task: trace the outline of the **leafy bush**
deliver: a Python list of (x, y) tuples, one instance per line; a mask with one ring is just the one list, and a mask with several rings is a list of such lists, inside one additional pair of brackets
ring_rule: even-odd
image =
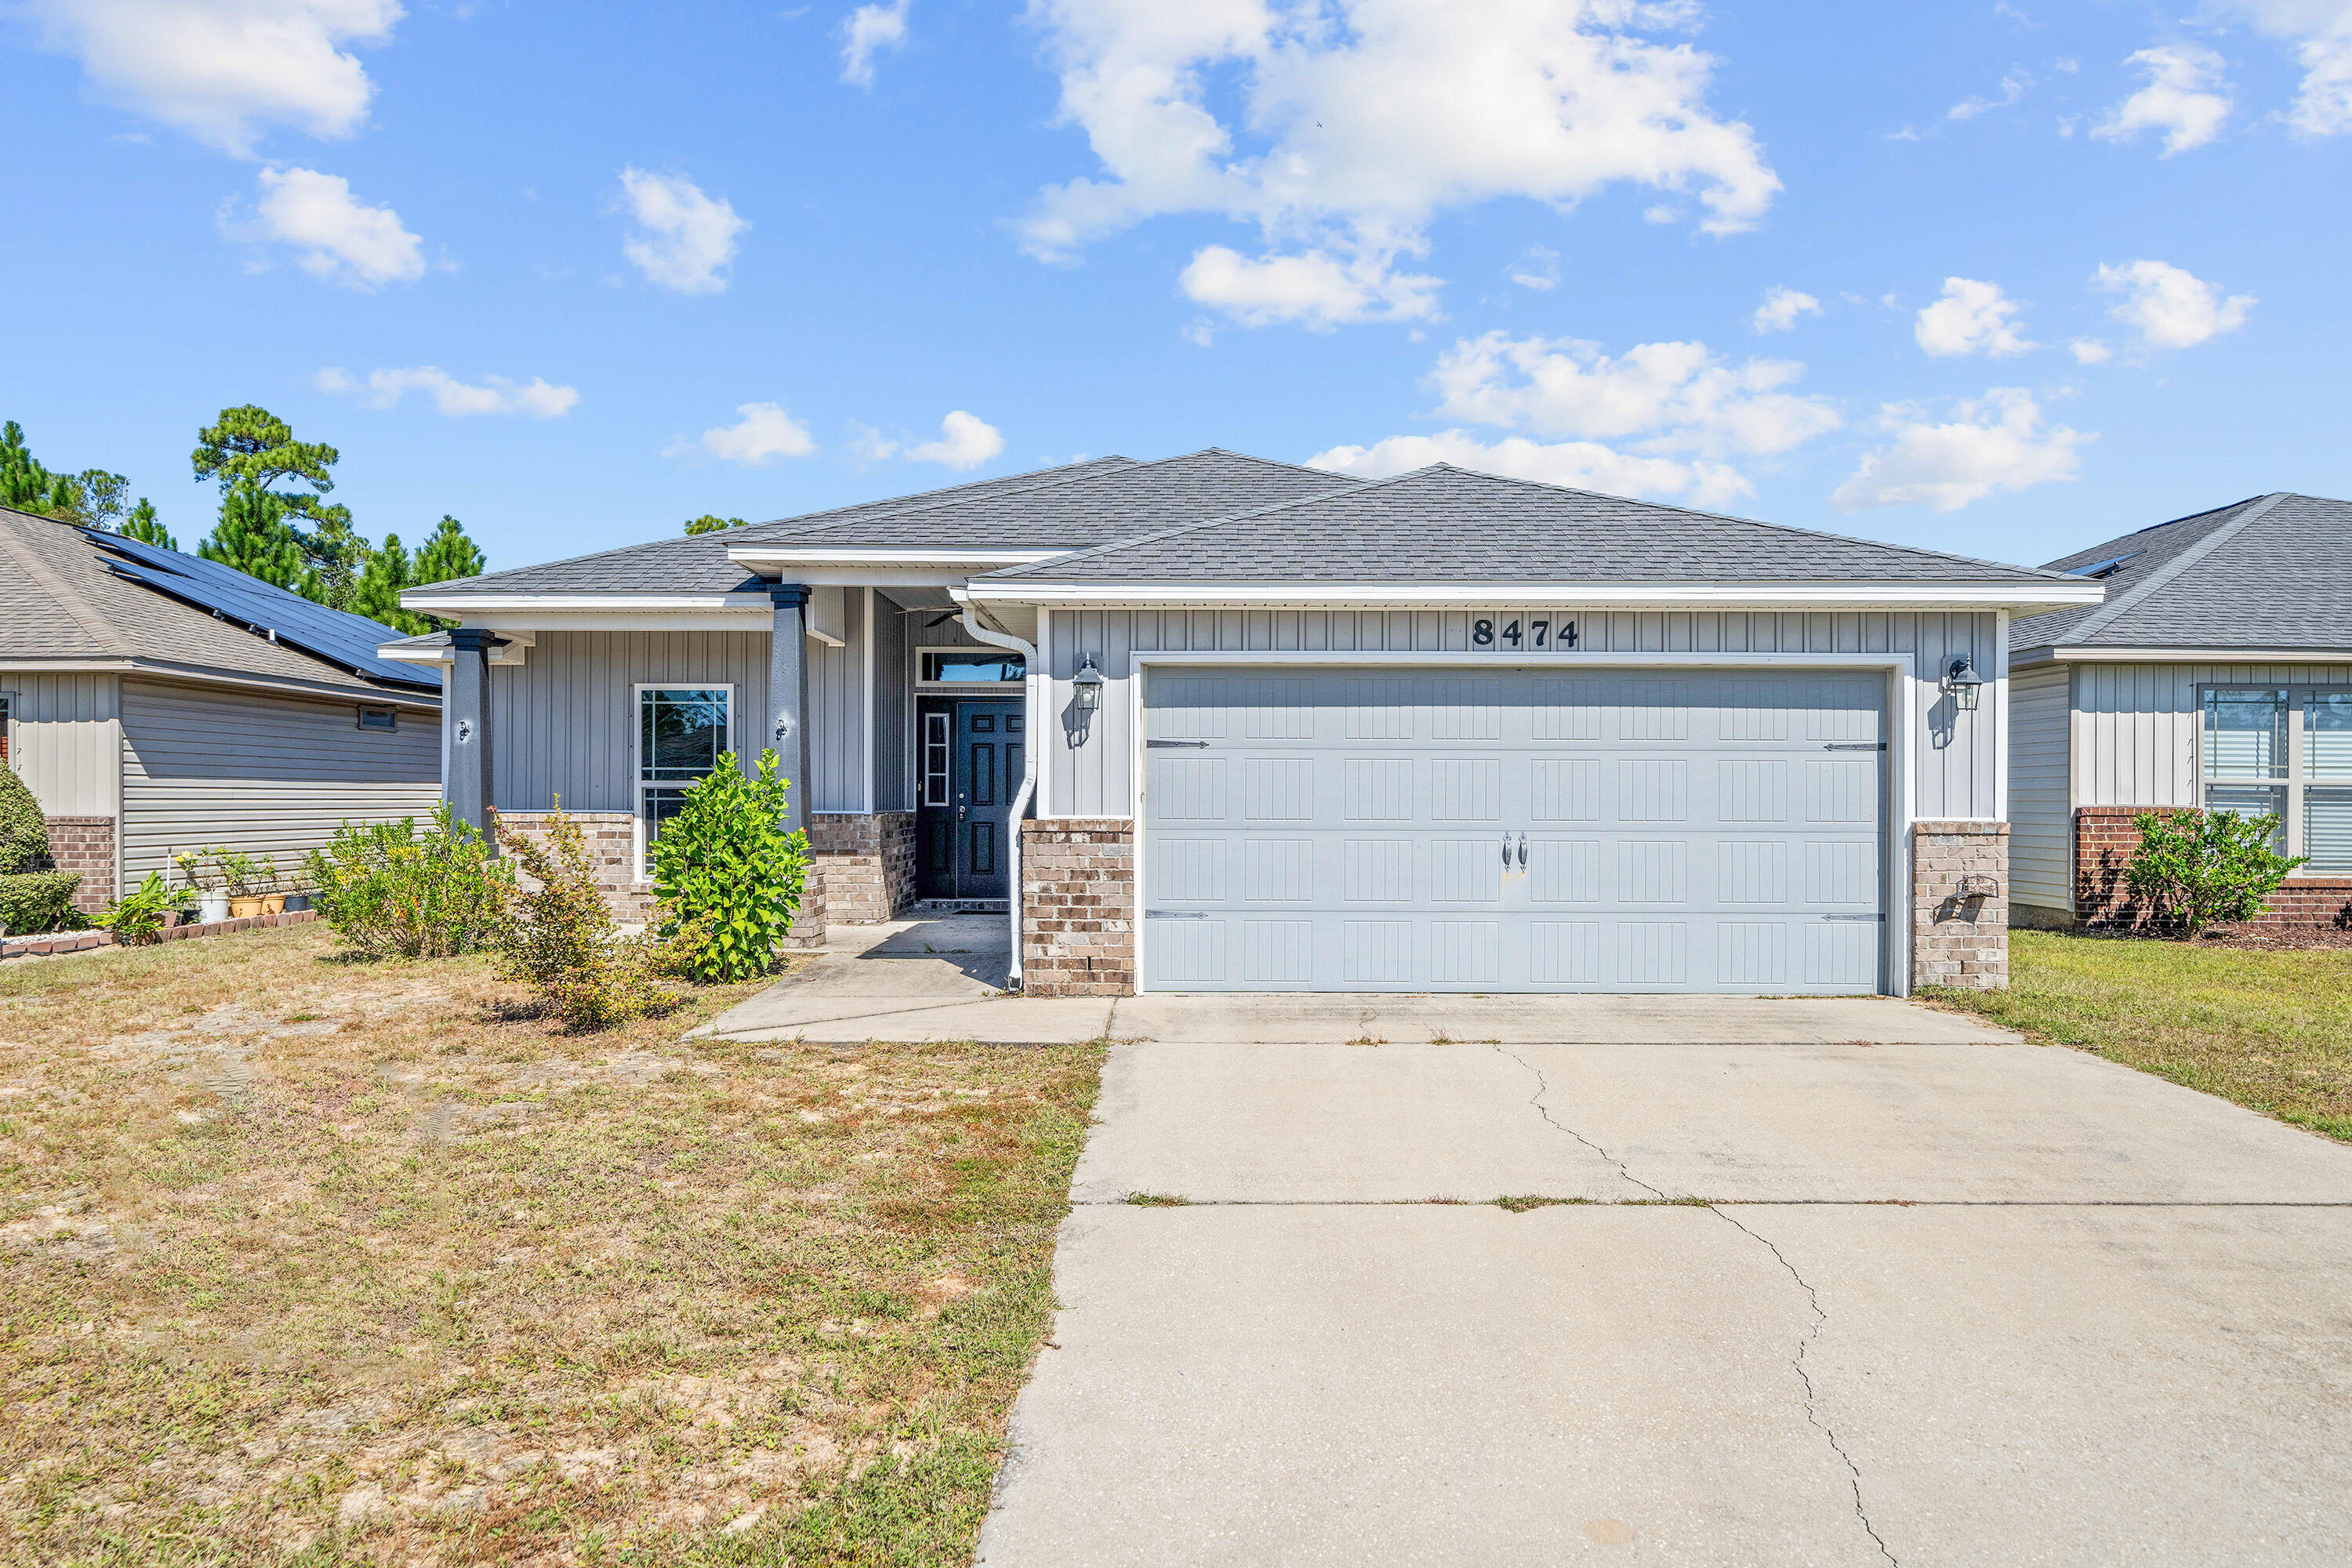
[(82, 879), (80, 873), (50, 870), (0, 876), (0, 934), (34, 934), (79, 927), (84, 921), (71, 901)]
[(369, 958), (445, 956), (492, 945), (514, 883), (512, 869), (494, 856), (490, 843), (471, 826), (453, 819), (446, 805), (436, 808), (429, 825), (420, 830), (415, 818), (378, 824), (343, 824), (328, 846), (309, 855), (306, 865), (315, 907), (342, 941)]
[(0, 876), (33, 870), (48, 854), (46, 820), (29, 789), (9, 766), (0, 763)]
[(2276, 814), (2250, 817), (2219, 810), (2137, 814), (2141, 844), (2125, 871), (2125, 883), (2134, 898), (2147, 903), (2158, 922), (2178, 925), (2193, 936), (2210, 923), (2252, 920), (2284, 877), (2309, 858), (2283, 857), (2273, 848), (2281, 826)]
[(679, 973), (706, 983), (741, 981), (772, 971), (801, 899), (808, 866), (807, 835), (782, 828), (789, 782), (777, 777), (778, 755), (770, 749), (761, 752), (756, 778), (745, 778), (731, 754), (722, 754), (714, 772), (685, 791), (679, 811), (665, 823), (652, 847), (655, 891), (660, 909), (660, 935), (673, 946)]
[(165, 914), (176, 907), (176, 896), (159, 872), (150, 872), (139, 889), (118, 901), (99, 917), (96, 923), (113, 931), (119, 942), (126, 945), (144, 945), (159, 942)]
[(621, 936), (599, 887), (578, 826), (561, 808), (559, 797), (545, 824), (545, 841), (520, 833), (501, 840), (531, 884), (513, 891), (499, 942), (502, 973), (536, 989), (570, 1027), (596, 1030), (669, 1008), (677, 1000), (655, 983), (654, 975), (666, 966), (667, 954), (653, 943)]

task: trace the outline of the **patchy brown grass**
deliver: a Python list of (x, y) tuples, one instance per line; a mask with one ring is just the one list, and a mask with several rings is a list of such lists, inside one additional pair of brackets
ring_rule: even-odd
[(707, 990), (678, 1013), (594, 1037), (562, 1034), (472, 958), (383, 965), (341, 963), (315, 927), (0, 969), (0, 1533), (13, 1560), (72, 1564), (362, 1563), (963, 1563), (985, 1508), (1009, 1405), (1049, 1319), (1051, 1248), (1097, 1084), (1096, 1048), (873, 1047), (852, 1051), (681, 1042), (680, 1035), (750, 988)]
[(1936, 991), (1934, 998), (2040, 1039), (2081, 1048), (2339, 1139), (2352, 1141), (2352, 955), (2338, 946), (2275, 944), (2256, 939), (2228, 942), (2087, 936), (2021, 930), (2011, 932), (2011, 988), (2005, 992)]

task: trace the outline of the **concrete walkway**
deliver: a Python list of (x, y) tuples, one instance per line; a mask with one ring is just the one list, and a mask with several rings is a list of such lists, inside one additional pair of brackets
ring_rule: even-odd
[[(1416, 1010), (1381, 998), (1367, 1029), (1343, 1009), (1173, 999), (1146, 1018), (1172, 1036), (1117, 1045), (1055, 1263), (1062, 1312), (1013, 1418), (1013, 1447), (979, 1552), (989, 1568), (1203, 1564), (2003, 1564), (2342, 1563), (2352, 1534), (2352, 1151), (2089, 1056), (2024, 1046), (1904, 1004), (1858, 1004), (1816, 1015), (1785, 1004), (1514, 1005), (1577, 1026), (1573, 1041), (1430, 1045), (1398, 1022)], [(1578, 1201), (1507, 1212), (1494, 1198)]]

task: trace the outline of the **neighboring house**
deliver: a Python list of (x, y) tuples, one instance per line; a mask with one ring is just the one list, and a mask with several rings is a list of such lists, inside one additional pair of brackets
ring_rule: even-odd
[(511, 830), (531, 830), (555, 797), (589, 819), (616, 905), (644, 911), (644, 841), (720, 752), (782, 751), (821, 871), (811, 921), (884, 919), (915, 897), (1011, 901), (1026, 989), (1039, 994), (1172, 990), (1906, 992), (1915, 980), (1999, 984), (2006, 957), (2005, 631), (2009, 616), (2098, 602), (2101, 585), (2059, 575), (1437, 467), (1374, 483), (1213, 449), (1150, 463), (1115, 458), (414, 590), (405, 605), (463, 621), (459, 631), (386, 647), (386, 656), (449, 662), (449, 798), (469, 818), (494, 805)]
[(2132, 817), (2152, 807), (2200, 807), (2282, 816), (2281, 848), (2311, 860), (2269, 900), (2265, 920), (2320, 923), (2352, 919), (2352, 503), (2280, 492), (2173, 521), (2076, 552), (2050, 567), (2106, 586), (2105, 603), (2050, 612), (2012, 627), (2013, 893), (2017, 923), (2061, 925), (2132, 918), (2120, 877), (2139, 838)]
[(214, 845), (276, 859), (281, 873), (299, 873), (304, 851), (323, 843), (341, 820), (380, 820), (431, 811), (440, 794), (439, 673), (379, 660), (373, 648), (393, 632), (376, 622), (325, 608), (220, 565), (67, 523), (0, 508), (0, 752), (30, 787), (48, 820), (54, 863), (85, 876), (76, 902), (93, 913), (155, 870), (170, 876), (173, 855)]

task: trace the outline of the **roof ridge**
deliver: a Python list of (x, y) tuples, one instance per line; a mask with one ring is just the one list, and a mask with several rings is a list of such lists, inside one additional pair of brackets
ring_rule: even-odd
[[(883, 502), (852, 503), (823, 511), (751, 525), (744, 531), (747, 535), (754, 529), (772, 529), (793, 524), (784, 536), (762, 535), (757, 542), (775, 542), (803, 534), (886, 520), (1001, 496), (1025, 495), (1127, 471), (1133, 468), (1151, 466), (1114, 453), (1100, 458), (1052, 468), (1034, 470), (1031, 474), (1055, 474), (1058, 477), (1030, 485), (1006, 485), (983, 496), (957, 500), (939, 500), (953, 491), (1001, 481), (972, 481), (965, 485), (945, 487)], [(806, 520), (888, 504), (890, 510), (866, 512), (856, 518), (836, 518), (831, 521), (810, 523)], [(1097, 466), (1115, 459), (1126, 466), (1105, 470)], [(1033, 475), (1012, 475), (1004, 479), (1027, 478)], [(897, 505), (898, 500), (920, 504)], [(1085, 472), (1070, 472), (1073, 468), (1084, 468)]]
[[(1333, 490), (1298, 497), (1208, 519), (1181, 523), (1110, 542), (1061, 552), (1045, 560), (981, 574), (991, 578), (1010, 578), (1044, 570), (1120, 549), (1139, 545), (1219, 524), (1242, 521), (1286, 507), (1321, 500), (1337, 493), (1357, 493), (1426, 472), (1441, 464), (1376, 480), (1355, 480), (1352, 476), (1334, 476), (1351, 479), (1357, 489), (1351, 491)], [(1329, 471), (1288, 465), (1310, 473), (1324, 474)]]
[[(2067, 644), (2084, 642), (2095, 636), (2155, 591), (2177, 579), (2187, 568), (2209, 557), (2215, 550), (2242, 533), (2248, 525), (2267, 513), (2291, 492), (2277, 491), (2237, 504), (2242, 509), (2238, 517), (2222, 525), (2116, 595), (2105, 601), (2093, 613), (2064, 632)], [(2202, 514), (2190, 514), (2181, 522)]]
[[(68, 615), (100, 645), (126, 657), (131, 650), (114, 626), (24, 541), (14, 528), (0, 529), (0, 542), (31, 577), (47, 588)], [(78, 526), (12, 509), (0, 509), (10, 516), (80, 532)]]

